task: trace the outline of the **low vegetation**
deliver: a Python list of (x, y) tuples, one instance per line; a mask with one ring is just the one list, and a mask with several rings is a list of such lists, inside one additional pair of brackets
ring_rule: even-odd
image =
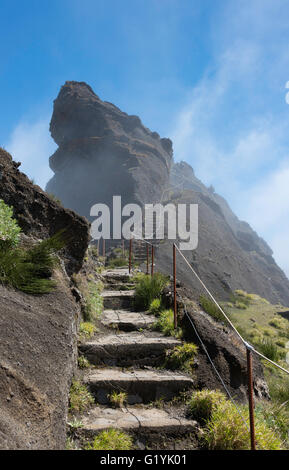
[(180, 328), (175, 329), (174, 324), (174, 313), (170, 308), (169, 310), (165, 310), (161, 311), (157, 320), (152, 327), (156, 330), (161, 332), (166, 336), (175, 336), (179, 338), (182, 336), (182, 332)]
[(280, 355), (278, 347), (272, 339), (268, 338), (264, 338), (263, 340), (257, 343), (257, 347), (260, 352), (271, 360), (275, 362), (278, 362)]
[(109, 429), (98, 434), (95, 438), (93, 442), (88, 444), (85, 448), (87, 450), (132, 450), (133, 446), (132, 438), (127, 434), (118, 430), (114, 429)]
[(109, 260), (108, 267), (111, 268), (124, 267), (128, 265), (128, 263), (127, 259), (120, 257), (118, 258), (114, 258)]
[(109, 396), (109, 399), (112, 404), (116, 407), (120, 408), (123, 407), (127, 399), (127, 394), (124, 392), (113, 391)]
[(86, 410), (95, 402), (93, 397), (85, 385), (76, 380), (75, 379), (72, 383), (70, 390), (69, 403), (69, 408), (70, 412), (82, 412)]
[(158, 316), (160, 313), (162, 309), (162, 305), (161, 300), (160, 298), (157, 298), (151, 301), (149, 308), (149, 313), (151, 313), (153, 315)]
[(214, 302), (205, 296), (201, 295), (200, 298), (200, 304), (204, 311), (210, 315), (213, 319), (219, 322), (223, 322), (226, 321), (223, 315), (220, 310)]
[[(242, 415), (241, 417), (233, 403), (228, 400), (220, 402), (218, 406), (213, 409), (211, 416), (204, 429), (203, 439), (208, 450), (250, 450), (250, 433), (245, 423), (248, 423), (248, 406), (244, 405), (238, 405)], [(255, 427), (257, 447), (261, 450), (282, 450), (282, 439), (271, 429), (263, 418), (256, 414)], [(242, 416), (244, 416), (245, 422), (243, 421)]]
[(48, 293), (55, 289), (55, 283), (51, 278), (53, 270), (57, 263), (56, 253), (65, 245), (64, 236), (64, 232), (60, 232), (52, 237), (42, 241), (27, 249), (19, 245), (19, 239), (21, 230), (17, 223), (13, 218), (13, 210), (1, 200), (0, 203), (0, 282), (29, 294), (43, 294)]
[(78, 359), (78, 367), (81, 369), (85, 369), (91, 367), (91, 365), (89, 361), (83, 356), (79, 356)]
[(97, 330), (96, 326), (93, 323), (89, 322), (81, 322), (79, 326), (79, 333), (80, 339), (88, 339), (92, 337), (95, 333)]
[(98, 319), (102, 313), (103, 309), (103, 300), (101, 294), (103, 287), (102, 283), (100, 281), (96, 282), (91, 280), (88, 284), (87, 292), (85, 298), (85, 306), (83, 314), (84, 314), (84, 320), (87, 322), (92, 322)]
[[(245, 422), (248, 423), (248, 406), (237, 404), (241, 414), (240, 414), (233, 403), (225, 397), (225, 395), (219, 391), (202, 390), (194, 393), (189, 403), (188, 412), (191, 417), (198, 420), (202, 426), (201, 437), (205, 447), (211, 450), (246, 450), (250, 449), (250, 433)], [(283, 445), (279, 427), (272, 421), (273, 417), (272, 413), (265, 415), (263, 410), (260, 407), (255, 414), (256, 417), (255, 421), (257, 448), (265, 450), (279, 450), (283, 448)]]
[(151, 304), (154, 299), (160, 299), (163, 289), (167, 286), (169, 282), (169, 278), (160, 273), (155, 273), (154, 276), (147, 275), (143, 274), (136, 279), (135, 301), (135, 305), (138, 310), (148, 310)]
[(198, 391), (193, 394), (189, 402), (188, 407), (188, 415), (192, 418), (202, 423), (206, 423), (211, 417), (213, 412), (219, 405), (222, 402), (226, 399), (225, 395), (221, 392), (217, 390), (211, 390), (203, 389), (205, 390)]
[(184, 344), (177, 346), (172, 350), (167, 352), (165, 363), (165, 367), (172, 370), (182, 370), (191, 373), (193, 372), (194, 364), (196, 356), (198, 352), (198, 348), (195, 344), (191, 343), (184, 343)]

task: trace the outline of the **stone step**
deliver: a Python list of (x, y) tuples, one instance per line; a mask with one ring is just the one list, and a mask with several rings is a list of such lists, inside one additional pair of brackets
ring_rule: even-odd
[(126, 282), (130, 280), (130, 276), (128, 268), (117, 268), (113, 269), (106, 269), (106, 270), (102, 272), (102, 276), (104, 277), (106, 281), (111, 282)]
[(104, 309), (120, 309), (130, 307), (132, 306), (134, 298), (134, 294), (135, 294), (134, 290), (126, 291), (108, 290), (104, 290), (102, 293), (103, 303)]
[(132, 290), (135, 288), (135, 284), (131, 283), (122, 283), (117, 282), (113, 283), (107, 283), (104, 285), (104, 289), (109, 291), (110, 290), (127, 291)]
[(101, 318), (101, 322), (104, 326), (118, 329), (122, 331), (135, 331), (141, 329), (145, 329), (150, 327), (156, 322), (156, 318), (154, 316), (144, 313), (118, 309), (120, 310), (104, 310)]
[(140, 434), (142, 438), (148, 436), (155, 435), (154, 439), (158, 439), (163, 435), (181, 437), (179, 436), (197, 433), (198, 427), (196, 421), (190, 420), (178, 415), (178, 411), (172, 409), (168, 411), (161, 409), (149, 407), (141, 407), (130, 407), (118, 409), (112, 408), (94, 407), (82, 420), (82, 427), (80, 430), (81, 433), (91, 437), (100, 432), (107, 429), (112, 428), (135, 434)]
[(79, 345), (80, 352), (85, 355), (90, 362), (97, 365), (104, 364), (112, 366), (148, 365), (161, 365), (165, 357), (167, 351), (182, 343), (173, 337), (168, 337), (160, 336), (156, 333), (150, 332), (146, 334), (138, 332), (131, 332), (133, 333), (113, 334), (99, 337)]
[(89, 372), (85, 375), (84, 380), (95, 397), (98, 403), (103, 405), (109, 403), (108, 395), (114, 390), (127, 393), (127, 398), (126, 402), (130, 405), (138, 403), (149, 403), (159, 399), (170, 400), (181, 392), (190, 389), (193, 385), (193, 380), (188, 376), (179, 373), (162, 370), (149, 369), (139, 370), (126, 370), (105, 368)]

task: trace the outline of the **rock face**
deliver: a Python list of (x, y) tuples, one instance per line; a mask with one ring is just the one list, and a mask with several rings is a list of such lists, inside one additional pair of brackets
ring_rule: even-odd
[(78, 271), (81, 267), (84, 255), (87, 248), (89, 237), (89, 223), (82, 217), (69, 210), (63, 208), (39, 187), (33, 184), (28, 177), (19, 171), (19, 164), (13, 161), (11, 155), (2, 149), (0, 149), (0, 199), (3, 199), (5, 203), (13, 207), (14, 211), (14, 215), (25, 234), (29, 236), (43, 239), (50, 236), (65, 228), (68, 242), (64, 252), (64, 260), (69, 273)]
[[(222, 298), (229, 298), (230, 292), (236, 289), (243, 289), (251, 293), (256, 293), (274, 303), (282, 302), (285, 306), (289, 305), (289, 282), (282, 270), (276, 264), (272, 256), (272, 251), (264, 241), (251, 228), (247, 223), (239, 221), (224, 199), (210, 190), (195, 177), (193, 170), (187, 163), (182, 162), (174, 165), (171, 174), (171, 192), (170, 201), (176, 203), (199, 204), (199, 243), (197, 249), (192, 252), (188, 251), (183, 253), (212, 292)], [(178, 266), (178, 278), (186, 285), (191, 287), (196, 297), (203, 292), (198, 281), (193, 276), (185, 265), (181, 261)], [(171, 268), (172, 242), (168, 241), (158, 247), (157, 262), (164, 272)]]
[(50, 167), (55, 173), (54, 177), (47, 183), (47, 191), (56, 195), (62, 202), (64, 206), (72, 209), (83, 215), (89, 217), (90, 209), (93, 204), (104, 203), (111, 205), (113, 195), (121, 195), (124, 202), (143, 204), (147, 202), (153, 203), (160, 199), (163, 189), (167, 185), (172, 158), (172, 142), (168, 139), (160, 138), (158, 134), (145, 128), (137, 116), (129, 116), (112, 104), (101, 100), (85, 82), (66, 82), (54, 103), (54, 109), (50, 127), (51, 134), (59, 148), (50, 159)]
[(0, 285), (0, 449), (65, 449), (67, 412), (69, 388), (76, 363), (77, 346), (76, 341), (76, 323), (81, 310), (71, 291), (68, 274), (80, 269), (89, 238), (89, 225), (87, 221), (73, 212), (63, 208), (18, 170), (19, 164), (13, 161), (8, 153), (0, 148), (0, 199), (14, 208), (14, 215), (24, 232), (23, 241), (27, 247), (34, 243), (35, 239), (44, 239), (62, 229), (67, 229), (68, 244), (60, 254), (62, 262), (52, 275), (57, 287), (55, 291), (41, 296), (29, 295)]
[(41, 296), (32, 296), (0, 286), (0, 449), (23, 449), (27, 450), (46, 449), (65, 449), (67, 410), (69, 389), (76, 363), (76, 321), (78, 308), (70, 291), (69, 283), (63, 272), (59, 270), (54, 277), (57, 284), (57, 291)]

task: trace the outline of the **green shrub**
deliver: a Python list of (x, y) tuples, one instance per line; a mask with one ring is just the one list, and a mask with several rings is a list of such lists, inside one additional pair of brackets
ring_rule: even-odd
[(204, 311), (210, 315), (213, 319), (219, 322), (226, 322), (225, 318), (218, 307), (217, 306), (213, 301), (209, 299), (205, 296), (201, 295), (200, 298), (200, 304)]
[(11, 247), (0, 250), (0, 282), (4, 283), (29, 294), (43, 294), (51, 292), (55, 288), (55, 284), (50, 278), (57, 261), (55, 255), (65, 244), (63, 232), (59, 232), (58, 234), (35, 245), (31, 248), (26, 250), (18, 247)]
[(99, 318), (103, 310), (103, 299), (101, 293), (103, 286), (101, 282), (90, 281), (88, 284), (88, 292), (86, 298), (84, 313), (84, 320), (90, 322)]
[(69, 406), (69, 410), (72, 412), (81, 412), (86, 410), (94, 403), (94, 399), (92, 395), (90, 393), (85, 385), (76, 380), (75, 379), (72, 383), (70, 390), (70, 394), (69, 399), (70, 403)]
[(207, 422), (211, 418), (213, 410), (215, 410), (220, 403), (226, 400), (225, 395), (221, 392), (217, 390), (211, 390), (203, 389), (205, 390), (198, 391), (194, 393), (190, 400), (188, 408), (188, 415), (194, 419), (202, 423)]
[(103, 431), (96, 436), (93, 442), (88, 444), (85, 449), (88, 450), (131, 450), (133, 446), (132, 438), (127, 434), (118, 430), (114, 429), (108, 429), (110, 430)]
[(263, 339), (263, 341), (259, 342), (257, 346), (257, 349), (264, 355), (269, 359), (275, 362), (279, 361), (280, 355), (278, 348), (272, 339)]
[(191, 343), (184, 343), (184, 344), (177, 346), (171, 351), (167, 351), (166, 356), (165, 365), (168, 369), (177, 370), (177, 369), (186, 371), (190, 373), (192, 372), (194, 365), (195, 358), (198, 352), (198, 348), (195, 344)]
[(0, 199), (0, 249), (6, 249), (10, 247), (16, 246), (19, 242), (19, 238), (21, 230), (17, 222), (13, 217), (13, 209), (4, 203), (4, 201)]
[(155, 273), (152, 277), (148, 275), (141, 276), (137, 282), (136, 286), (135, 297), (135, 305), (138, 310), (148, 310), (152, 301), (155, 299), (160, 298), (162, 292), (164, 288), (169, 282), (168, 277), (163, 275), (160, 273)]
[[(209, 450), (250, 450), (250, 433), (240, 415), (232, 402), (228, 401), (221, 401), (219, 405), (213, 409), (211, 417), (204, 430), (203, 438)], [(266, 450), (278, 450), (282, 449), (282, 445), (281, 440), (260, 416), (256, 415), (255, 424), (257, 447)], [(248, 407), (244, 405), (239, 405), (239, 408), (246, 421), (248, 422)]]
[(162, 308), (162, 306), (161, 299), (157, 298), (150, 303), (149, 310), (150, 313), (156, 316), (158, 316)]
[(175, 329), (174, 324), (174, 312), (171, 310), (165, 310), (160, 313), (158, 320), (154, 323), (153, 327), (158, 331), (160, 331), (166, 336), (175, 336), (180, 337), (181, 335), (181, 330), (179, 329)]

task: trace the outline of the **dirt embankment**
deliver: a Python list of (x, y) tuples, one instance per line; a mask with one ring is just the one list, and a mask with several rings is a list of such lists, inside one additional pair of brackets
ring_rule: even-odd
[(35, 238), (42, 239), (54, 234), (61, 229), (66, 229), (69, 236), (69, 242), (61, 255), (63, 261), (53, 275), (57, 285), (55, 292), (35, 297), (0, 285), (0, 449), (61, 449), (65, 448), (66, 430), (66, 417), (69, 388), (76, 361), (76, 327), (80, 309), (71, 292), (71, 283), (68, 275), (80, 269), (87, 246), (89, 235), (89, 226), (86, 220), (76, 214), (61, 207), (18, 170), (18, 166), (7, 152), (0, 149), (0, 199), (14, 208), (14, 214), (25, 235), (25, 244), (33, 243)]

